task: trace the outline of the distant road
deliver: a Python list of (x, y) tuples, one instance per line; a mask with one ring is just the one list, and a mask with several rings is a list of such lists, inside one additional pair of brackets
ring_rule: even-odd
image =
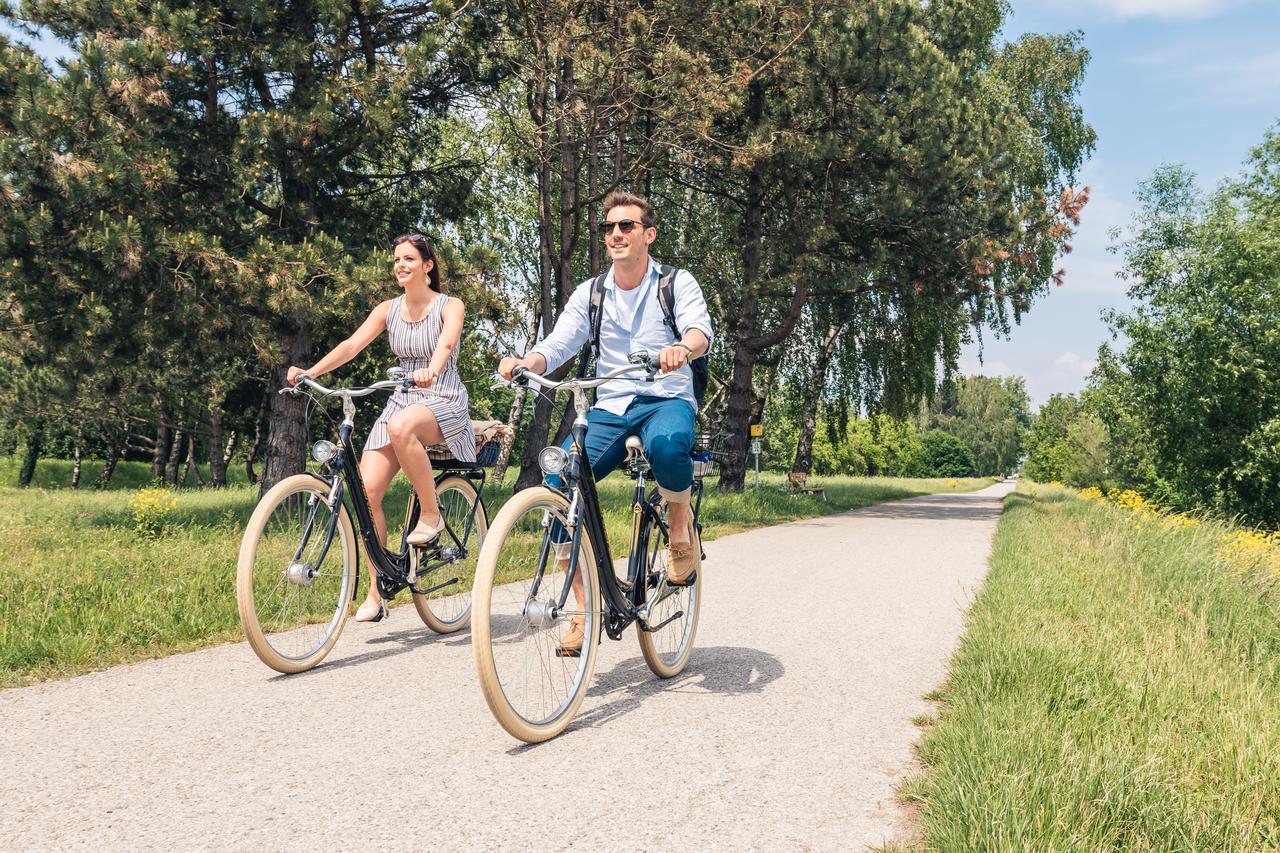
[[(0, 694), (0, 846), (12, 849), (96, 847), (160, 849), (610, 849), (849, 849), (906, 837), (909, 819), (893, 795), (899, 780), (914, 770), (912, 717), (930, 709), (921, 697), (941, 682), (972, 596), (982, 579), (1006, 483), (976, 493), (927, 496), (739, 534), (708, 543), (704, 601), (696, 651), (685, 674), (663, 683), (646, 669), (631, 631), (622, 642), (604, 641), (593, 689), (573, 727), (550, 743), (530, 747), (513, 740), (492, 720), (476, 682), (468, 634), (437, 637), (403, 606), (380, 625), (350, 623), (327, 663), (309, 673), (284, 678), (265, 668), (243, 642)], [(227, 596), (232, 595), (234, 567), (228, 563)]]

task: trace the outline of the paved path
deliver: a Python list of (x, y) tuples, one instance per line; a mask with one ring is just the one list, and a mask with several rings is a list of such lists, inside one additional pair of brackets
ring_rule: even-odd
[(492, 720), (476, 683), (468, 636), (437, 637), (423, 627), (410, 607), (378, 625), (350, 624), (326, 665), (305, 674), (281, 678), (262, 666), (245, 644), (230, 645), (0, 694), (0, 848), (261, 849), (747, 849), (854, 849), (904, 836), (908, 819), (892, 793), (901, 776), (912, 771), (913, 716), (929, 709), (921, 697), (939, 683), (962, 627), (963, 611), (984, 573), (1004, 484), (973, 494), (924, 497), (742, 534), (711, 542), (698, 647), (685, 674), (665, 683), (650, 676), (632, 636), (603, 645), (593, 688), (575, 725), (553, 742), (529, 748), (513, 740)]

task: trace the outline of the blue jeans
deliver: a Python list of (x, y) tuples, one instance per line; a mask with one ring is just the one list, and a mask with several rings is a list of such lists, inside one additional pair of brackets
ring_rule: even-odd
[[(691, 457), (695, 428), (695, 413), (689, 403), (682, 399), (636, 397), (621, 417), (596, 407), (589, 411), (585, 451), (597, 481), (618, 468), (625, 459), (625, 439), (633, 434), (639, 436), (642, 440), (660, 491), (665, 498), (679, 502), (688, 502), (693, 479), (693, 469)], [(559, 488), (560, 477), (553, 475), (547, 477), (547, 484)], [(568, 451), (572, 441), (571, 435), (562, 446)]]
[[(696, 413), (688, 402), (679, 398), (648, 398), (637, 396), (621, 417), (595, 407), (588, 412), (586, 452), (594, 477), (598, 481), (619, 467), (625, 459), (625, 439), (631, 435), (639, 435), (644, 444), (660, 494), (669, 501), (686, 502), (690, 501), (693, 479), (692, 450), (695, 431)], [(568, 537), (565, 530), (556, 521), (552, 530), (552, 541), (557, 544), (557, 557), (565, 560), (568, 555), (559, 550)], [(556, 488), (562, 487), (559, 475), (548, 475), (545, 483)], [(562, 445), (566, 451), (571, 447), (572, 435)]]

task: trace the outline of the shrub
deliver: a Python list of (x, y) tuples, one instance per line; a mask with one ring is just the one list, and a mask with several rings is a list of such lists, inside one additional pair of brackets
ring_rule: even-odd
[(921, 437), (921, 447), (916, 463), (915, 475), (926, 477), (966, 477), (973, 476), (976, 466), (974, 454), (961, 440), (947, 432), (935, 429), (924, 433)]
[(139, 489), (129, 501), (129, 507), (133, 515), (135, 531), (146, 538), (156, 538), (170, 522), (177, 503), (175, 495), (169, 488), (148, 488)]

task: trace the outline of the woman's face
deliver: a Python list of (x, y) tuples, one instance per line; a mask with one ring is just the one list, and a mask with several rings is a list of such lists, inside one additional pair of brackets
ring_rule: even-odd
[(421, 283), (425, 282), (426, 275), (433, 265), (433, 261), (424, 261), (417, 248), (411, 242), (405, 241), (394, 247), (393, 270), (397, 281), (403, 288), (414, 282)]

